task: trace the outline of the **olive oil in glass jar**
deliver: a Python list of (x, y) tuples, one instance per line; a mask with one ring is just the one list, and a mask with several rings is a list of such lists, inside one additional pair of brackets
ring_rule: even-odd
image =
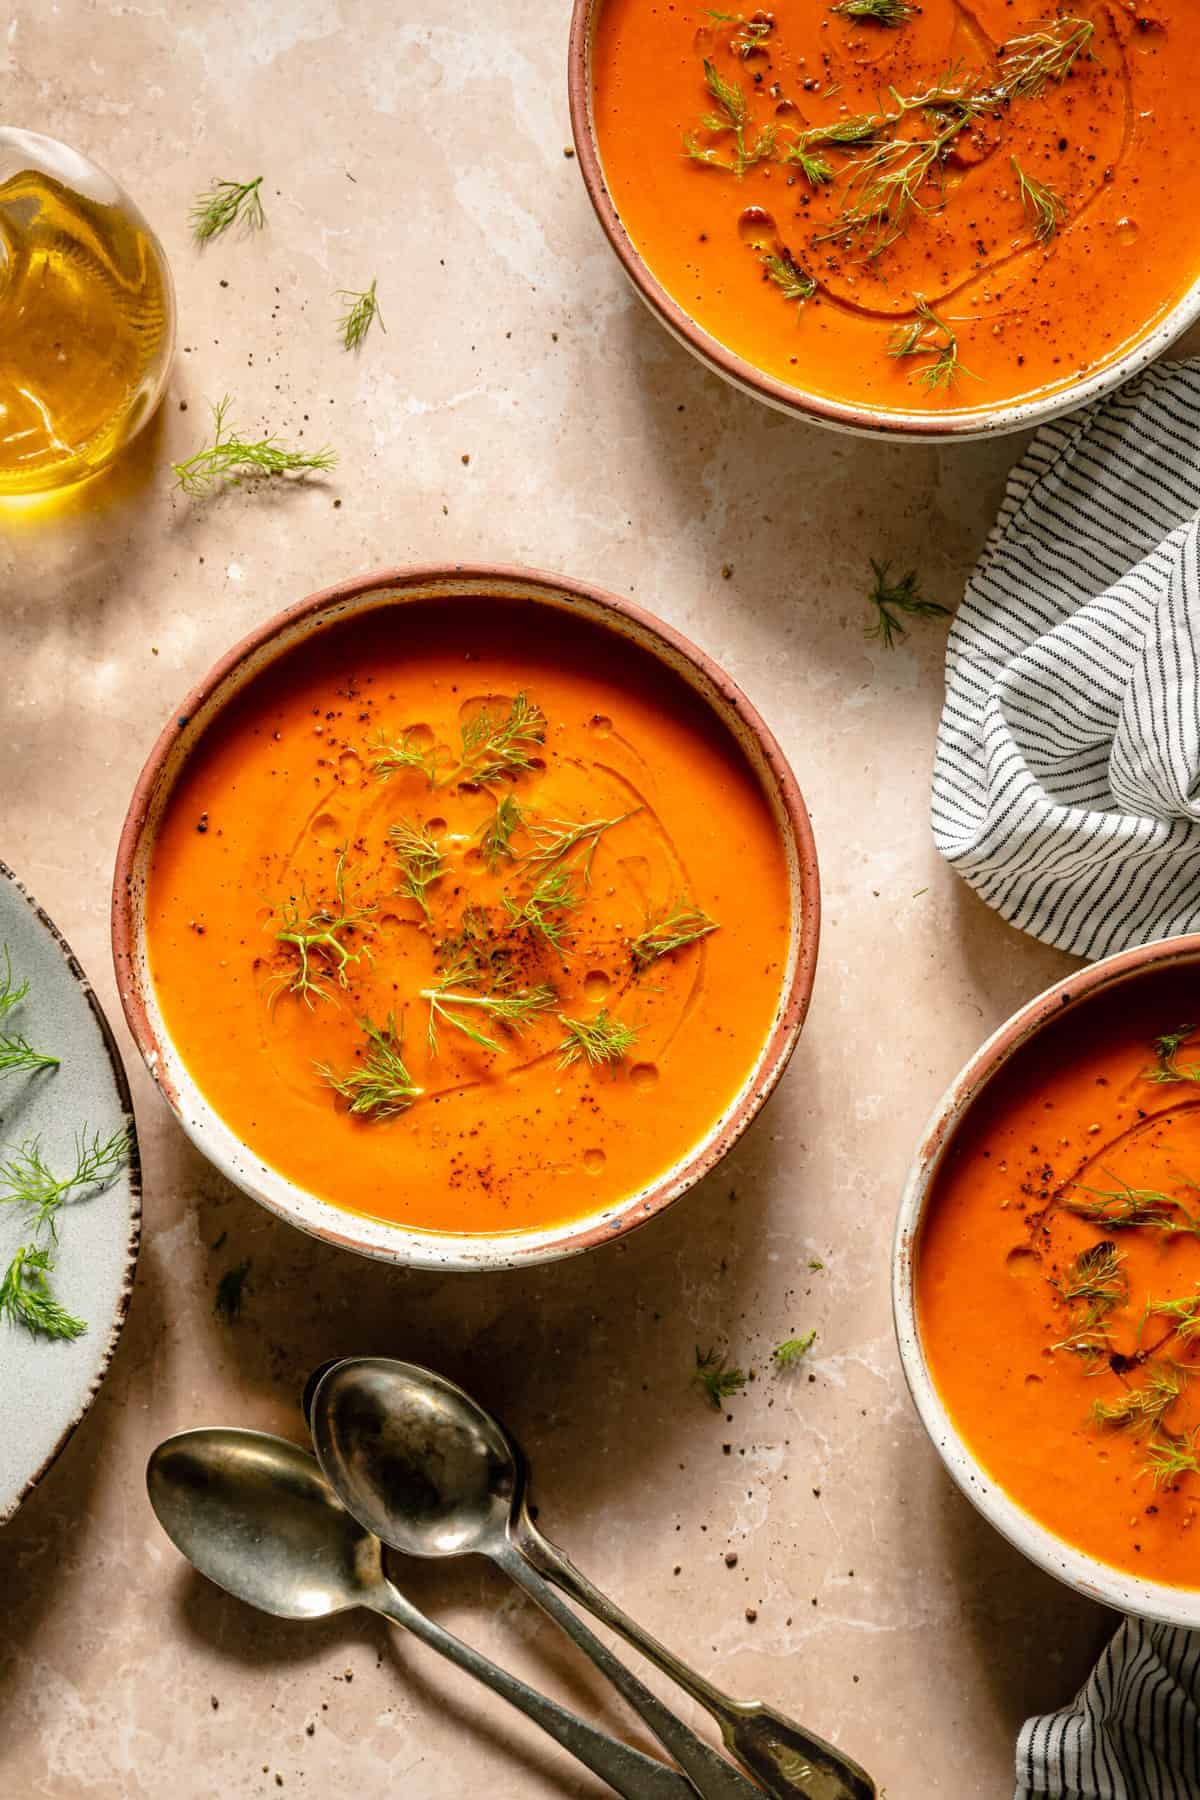
[(174, 338), (174, 298), (169, 270), (159, 241), (121, 188), (90, 160), (56, 140), (30, 132), (0, 126), (0, 496), (31, 495), (76, 483), (106, 467), (151, 416), (166, 384)]

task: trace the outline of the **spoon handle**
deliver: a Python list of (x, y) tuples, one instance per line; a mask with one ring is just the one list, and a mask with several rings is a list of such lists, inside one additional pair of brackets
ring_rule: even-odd
[(517, 1533), (519, 1547), (544, 1576), (624, 1638), (709, 1712), (719, 1725), (727, 1747), (775, 1800), (877, 1800), (875, 1782), (853, 1759), (762, 1702), (737, 1702), (719, 1690), (649, 1634), (588, 1580), (557, 1546), (543, 1536), (526, 1514), (521, 1515)]
[(690, 1800), (692, 1788), (676, 1771), (602, 1732), (497, 1665), (419, 1611), (390, 1583), (371, 1607), (512, 1704), (626, 1800)]
[(761, 1800), (762, 1791), (695, 1733), (635, 1676), (595, 1635), (566, 1604), (540, 1573), (510, 1541), (495, 1558), (508, 1575), (562, 1628), (612, 1683), (685, 1773), (692, 1789), (705, 1800)]

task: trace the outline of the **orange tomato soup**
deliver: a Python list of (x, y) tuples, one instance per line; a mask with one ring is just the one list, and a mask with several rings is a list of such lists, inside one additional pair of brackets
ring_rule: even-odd
[(911, 0), (781, 0), (769, 11), (735, 15), (669, 0), (600, 0), (592, 68), (594, 120), (607, 185), (632, 242), (664, 289), (712, 338), (776, 380), (820, 397), (882, 411), (972, 411), (1043, 394), (1109, 363), (1151, 328), (1200, 275), (1200, 40), (1191, 11), (1178, 0), (1081, 0), (1060, 9), (1031, 0)]
[(691, 690), (647, 654), (578, 618), (525, 603), (490, 600), (404, 604), (325, 629), (252, 681), (203, 736), (172, 794), (155, 846), (145, 908), (151, 977), (167, 1025), (200, 1089), (232, 1129), (271, 1166), (330, 1202), (421, 1230), (477, 1234), (545, 1227), (616, 1205), (683, 1159), (741, 1091), (779, 1007), (789, 953), (790, 885), (780, 826), (759, 781), (729, 734)]
[(1200, 975), (1174, 972), (1123, 986), (1073, 1008), (1013, 1058), (988, 1087), (952, 1141), (935, 1182), (917, 1251), (918, 1330), (933, 1380), (960, 1433), (987, 1473), (1044, 1526), (1097, 1559), (1148, 1580), (1200, 1588), (1200, 1037), (1171, 1046), (1182, 1017), (1200, 1018)]

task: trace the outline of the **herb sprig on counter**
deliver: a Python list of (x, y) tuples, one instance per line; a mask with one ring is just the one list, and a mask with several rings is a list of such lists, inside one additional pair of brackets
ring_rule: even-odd
[(338, 322), (344, 348), (349, 351), (357, 351), (361, 346), (374, 322), (378, 322), (381, 331), (387, 332), (377, 300), (377, 280), (373, 279), (367, 289), (360, 292), (339, 290), (339, 298), (349, 302), (348, 308)]
[(789, 1339), (776, 1346), (772, 1353), (773, 1358), (781, 1369), (790, 1368), (803, 1359), (812, 1347), (816, 1339), (816, 1329), (814, 1328), (801, 1336)]
[(192, 497), (208, 494), (227, 484), (239, 484), (243, 479), (329, 471), (337, 464), (336, 453), (327, 447), (311, 452), (289, 449), (272, 436), (251, 440), (226, 423), (231, 399), (227, 394), (213, 408), (213, 441), (173, 467), (179, 487)]
[(693, 1379), (717, 1411), (722, 1410), (724, 1401), (746, 1386), (748, 1379), (746, 1373), (738, 1367), (729, 1365), (727, 1352), (720, 1351), (714, 1346), (702, 1351), (698, 1344), (695, 1349), (695, 1368)]
[(239, 220), (248, 231), (262, 230), (267, 221), (261, 198), (262, 175), (247, 182), (216, 180), (211, 188), (197, 197), (192, 206), (190, 218), (194, 238), (201, 246), (221, 235)]
[(874, 580), (867, 596), (868, 605), (875, 610), (864, 627), (864, 635), (890, 650), (908, 635), (907, 619), (949, 617), (950, 609), (928, 598), (921, 589), (916, 571), (910, 569), (903, 577), (892, 580), (889, 563), (871, 558), (870, 563)]

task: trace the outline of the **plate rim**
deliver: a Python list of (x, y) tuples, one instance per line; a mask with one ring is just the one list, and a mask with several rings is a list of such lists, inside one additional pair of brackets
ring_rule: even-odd
[(72, 1416), (39, 1466), (30, 1474), (9, 1504), (0, 1499), (0, 1530), (14, 1517), (30, 1494), (52, 1468), (94, 1402), (111, 1365), (131, 1304), (142, 1234), (143, 1188), (140, 1148), (130, 1086), (113, 1029), (91, 981), (63, 932), (9, 865), (0, 858), (0, 878), (15, 890), (53, 940), (71, 976), (81, 989), (97, 1027), (129, 1129), (129, 1153), (126, 1168), (130, 1198), (130, 1218), (120, 1290), (101, 1355), (81, 1404)]

